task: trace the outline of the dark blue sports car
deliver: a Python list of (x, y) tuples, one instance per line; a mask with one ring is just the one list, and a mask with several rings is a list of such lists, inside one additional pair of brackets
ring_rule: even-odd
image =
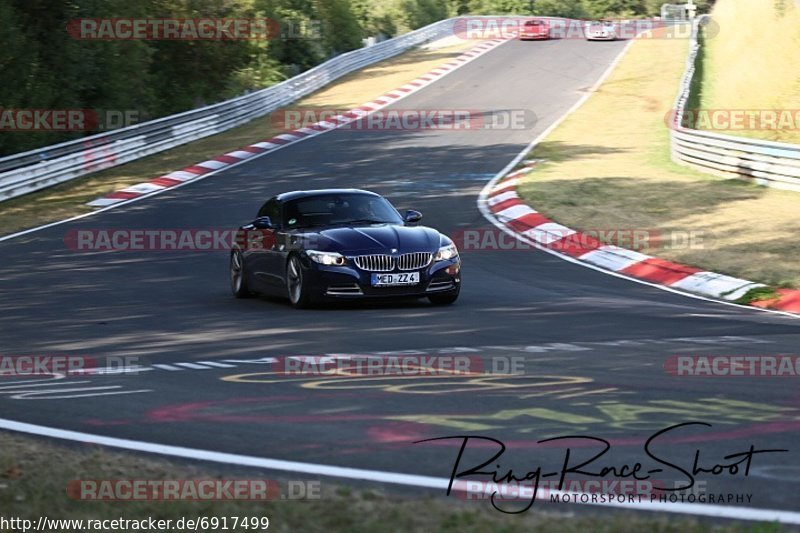
[(418, 211), (409, 211), (403, 216), (382, 196), (368, 191), (349, 189), (332, 189), (283, 193), (268, 200), (259, 211), (255, 220), (239, 229), (230, 259), (231, 288), (236, 297), (243, 298), (259, 293), (288, 297), (294, 307), (303, 308), (318, 302), (345, 299), (399, 297), (427, 297), (433, 304), (452, 304), (459, 296), (461, 261), (456, 247), (448, 237), (431, 228), (415, 225), (423, 217)]

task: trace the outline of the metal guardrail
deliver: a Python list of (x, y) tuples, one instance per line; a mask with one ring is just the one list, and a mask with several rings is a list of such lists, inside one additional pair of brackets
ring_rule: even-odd
[(691, 48), (675, 106), (671, 131), (672, 160), (704, 172), (722, 176), (749, 179), (761, 185), (800, 192), (800, 145), (796, 145), (713, 133), (684, 127), (684, 118), (694, 76), (700, 47), (698, 27), (708, 20), (708, 15), (696, 19)]
[(358, 49), (335, 57), (299, 75), (267, 88), (219, 103), (108, 132), (9, 156), (0, 158), (0, 201), (15, 197), (101, 170), (119, 165), (199, 139), (225, 131), (267, 114), (321, 88), (336, 79), (376, 62), (392, 57), (421, 44), (453, 35), (455, 19), (448, 19), (366, 48)]

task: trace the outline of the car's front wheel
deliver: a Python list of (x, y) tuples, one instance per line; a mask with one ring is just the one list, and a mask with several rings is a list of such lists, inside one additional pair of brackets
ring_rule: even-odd
[(249, 289), (247, 285), (246, 275), (244, 265), (244, 259), (241, 251), (236, 250), (231, 253), (230, 260), (230, 270), (231, 288), (233, 295), (237, 298), (247, 298), (252, 296), (253, 294)]
[(288, 294), (292, 306), (299, 309), (308, 307), (312, 304), (303, 270), (301, 262), (298, 256), (292, 254), (287, 263), (287, 270), (286, 277)]

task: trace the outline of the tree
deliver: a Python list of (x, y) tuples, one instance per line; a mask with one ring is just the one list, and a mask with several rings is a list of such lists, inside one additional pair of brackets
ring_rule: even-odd
[(389, 36), (395, 36), (424, 26), (449, 17), (470, 12), (469, 0), (351, 0), (353, 10), (366, 36), (380, 35)]
[(272, 60), (287, 66), (289, 70), (305, 70), (317, 64), (325, 58), (326, 54), (322, 40), (322, 35), (315, 33), (324, 31), (318, 26), (312, 0), (256, 0), (254, 6), (259, 16), (263, 16), (277, 22), (283, 33), (281, 37), (269, 41), (269, 45), (266, 52)]
[(407, 12), (406, 22), (411, 29), (416, 29), (425, 26), (448, 17), (448, 13), (446, 4), (440, 0), (407, 0), (403, 3), (403, 7)]
[(583, 2), (586, 11), (591, 18), (623, 17), (644, 15), (647, 11), (647, 7), (644, 0), (592, 0)]
[(490, 15), (512, 14), (521, 15), (526, 15), (530, 13), (530, 4), (529, 0), (470, 0), (469, 5), (471, 13), (475, 14)]
[(581, 2), (572, 0), (536, 0), (535, 5), (535, 15), (580, 19), (589, 17)]
[(329, 54), (346, 52), (362, 46), (362, 31), (358, 21), (351, 8), (350, 0), (315, 0), (314, 5), (317, 14), (320, 20), (324, 43)]
[[(250, 57), (250, 41), (235, 39), (231, 40), (160, 40), (150, 42), (154, 50), (152, 69), (159, 99), (155, 112), (160, 115), (189, 109), (219, 101), (224, 93), (229, 77), (246, 65)], [(155, 5), (150, 9), (159, 16), (173, 18), (237, 18), (240, 13), (233, 5), (224, 0), (154, 0)]]
[(361, 0), (363, 7), (362, 15), (363, 19), (362, 25), (367, 35), (382, 35), (391, 37), (410, 30), (411, 29), (406, 22), (406, 17), (400, 0)]
[(446, 0), (446, 5), (447, 9), (448, 17), (460, 16), (469, 13), (469, 0)]
[[(51, 109), (132, 110), (146, 116), (157, 99), (150, 74), (151, 50), (148, 43), (141, 41), (92, 41), (76, 39), (67, 32), (67, 24), (72, 19), (91, 16), (100, 17), (120, 16), (126, 8), (134, 13), (147, 10), (150, 0), (107, 0), (83, 0), (79, 2), (36, 0), (10, 0), (0, 4), (0, 15), (5, 23), (0, 41), (0, 62), (4, 76), (3, 86), (0, 90), (0, 103), (6, 108)], [(2, 133), (2, 153), (11, 153), (65, 141), (80, 136), (86, 132), (43, 132)]]
[[(4, 77), (0, 90), (0, 105), (7, 109), (81, 109), (134, 111), (144, 120), (187, 110), (270, 85), (317, 64), (332, 55), (360, 47), (363, 35), (395, 35), (465, 11), (474, 0), (0, 0), (0, 19), (5, 27), (0, 34), (0, 64)], [(277, 21), (282, 33), (271, 39), (189, 40), (97, 40), (77, 38), (68, 31), (69, 22), (84, 18), (121, 19), (267, 18)], [(86, 132), (3, 133), (0, 137), (0, 154), (13, 153), (78, 137)]]

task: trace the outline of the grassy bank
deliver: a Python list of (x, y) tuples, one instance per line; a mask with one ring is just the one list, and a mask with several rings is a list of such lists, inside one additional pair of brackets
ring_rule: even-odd
[[(665, 121), (676, 96), (689, 46), (687, 39), (638, 39), (600, 90), (537, 147), (529, 157), (547, 161), (530, 174), (520, 188), (521, 195), (535, 208), (550, 218), (575, 229), (633, 229), (654, 231), (664, 237), (653, 246), (640, 251), (685, 264), (778, 286), (800, 287), (800, 245), (794, 237), (800, 231), (799, 194), (765, 188), (737, 180), (726, 180), (695, 172), (671, 163), (668, 131)], [(685, 235), (689, 232), (701, 237), (690, 246), (682, 245), (679, 239), (673, 243), (668, 237)]]
[[(715, 37), (707, 39), (703, 69), (700, 104), (702, 109), (769, 110), (788, 110), (796, 117), (800, 108), (800, 4), (792, 0), (718, 0), (712, 12), (713, 21), (719, 32)], [(733, 130), (720, 132), (784, 142), (800, 143), (800, 125), (796, 119), (794, 128), (758, 130)]]

